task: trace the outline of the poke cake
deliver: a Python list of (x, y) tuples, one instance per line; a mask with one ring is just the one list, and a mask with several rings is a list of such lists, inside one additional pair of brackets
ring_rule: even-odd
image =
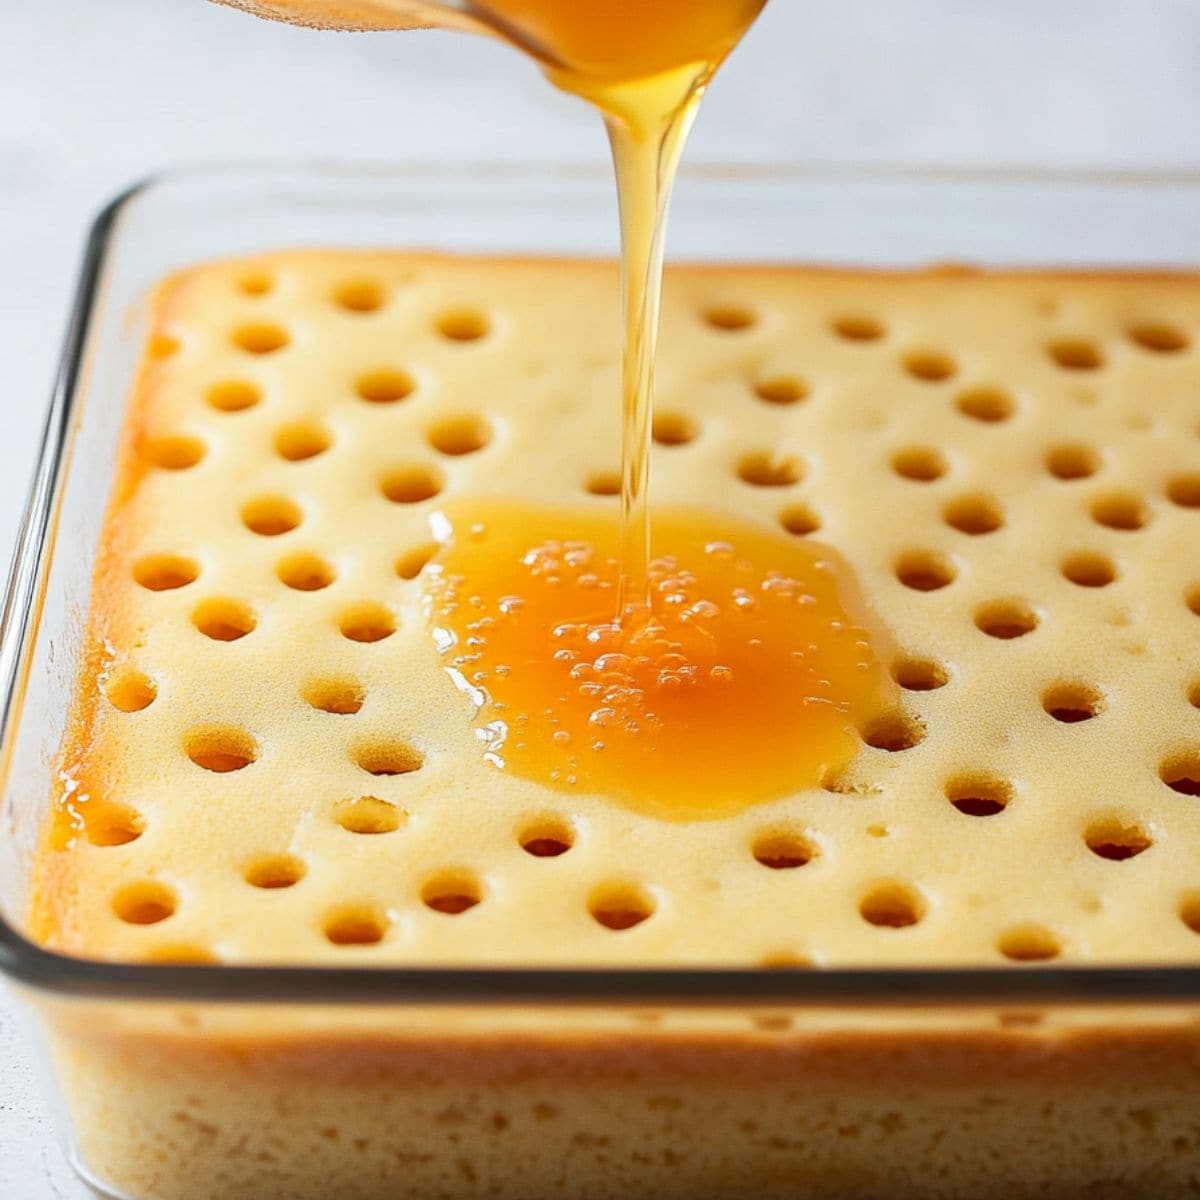
[[(844, 270), (695, 264), (667, 270), (654, 426), (653, 547), (648, 583), (662, 644), (601, 646), (570, 604), (610, 610), (619, 584), (618, 270), (612, 262), (330, 251), (283, 252), (198, 265), (157, 290), (101, 538), (79, 679), (35, 875), (31, 928), (55, 952), (100, 961), (330, 967), (816, 970), (1200, 964), (1200, 672), (1194, 655), (1200, 610), (1200, 418), (1195, 401), (1200, 282), (1188, 275)], [(1200, 1043), (1192, 1020), (1147, 1031), (1120, 1014), (1077, 1028), (1019, 1014), (733, 1011), (706, 1015), (591, 1007), (482, 1013), (441, 1008), (174, 1012), (152, 1006), (55, 1037), (55, 1057), (85, 1158), (108, 1186), (137, 1197), (657, 1196), (1185, 1196), (1200, 1190)], [(709, 649), (721, 605), (741, 609), (738, 660)], [(527, 684), (538, 656), (561, 666), (546, 684)]]

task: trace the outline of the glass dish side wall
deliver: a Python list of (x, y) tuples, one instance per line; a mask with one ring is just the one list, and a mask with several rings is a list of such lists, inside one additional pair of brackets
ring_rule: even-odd
[(1085, 1015), (1031, 1010), (773, 1010), (558, 1007), (501, 1008), (484, 1002), (473, 1009), (108, 1002), (42, 999), (38, 1002), (78, 1171), (107, 1195), (138, 1200), (313, 1200), (333, 1195), (361, 1200), (487, 1195), (515, 1199), (552, 1194), (725, 1200), (1003, 1197), (1014, 1195), (1171, 1197), (1191, 1194), (1200, 1160), (1200, 1048), (1195, 1011), (1113, 1010)]

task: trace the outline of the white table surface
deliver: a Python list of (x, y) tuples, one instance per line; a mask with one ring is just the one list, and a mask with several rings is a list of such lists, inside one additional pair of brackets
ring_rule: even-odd
[[(484, 41), (440, 34), (335, 36), (273, 26), (193, 0), (0, 0), (0, 561), (8, 558), (29, 474), (85, 228), (92, 213), (126, 183), (165, 166), (216, 157), (306, 156), (401, 161), (601, 161), (606, 151), (598, 123), (578, 104), (555, 93), (516, 55)], [(1200, 5), (1193, 0), (1051, 0), (837, 0), (772, 0), (765, 16), (715, 85), (692, 144), (695, 160), (1146, 166), (1200, 166)], [(0, 986), (0, 1200), (84, 1197), (52, 1138), (7, 993)]]

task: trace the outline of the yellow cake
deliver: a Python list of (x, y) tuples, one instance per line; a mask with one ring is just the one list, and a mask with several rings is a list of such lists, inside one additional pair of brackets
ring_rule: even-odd
[[(300, 252), (197, 267), (159, 289), (98, 562), (85, 663), (36, 884), (34, 930), (52, 948), (96, 959), (347, 965), (876, 966), (1200, 962), (1200, 670), (1193, 661), (1199, 609), (1200, 452), (1193, 333), (1200, 324), (1200, 280), (1181, 277), (932, 272), (890, 275), (747, 267), (687, 267), (668, 272), (656, 414), (655, 503), (706, 508), (838, 548), (890, 635), (885, 651), (904, 709), (867, 730), (850, 766), (802, 791), (712, 819), (674, 820), (510, 776), (485, 762), (463, 697), (447, 677), (422, 611), (433, 512), (462, 502), (615, 505), (619, 372), (615, 266), (609, 263), (453, 259), (422, 255)], [(176, 1027), (156, 1014), (59, 1047), (86, 1157), (115, 1186), (145, 1197), (648, 1196), (1173, 1196), (1200, 1190), (1197, 1041), (1191, 1025), (1149, 1031), (1122, 1014), (1074, 1030), (988, 1016), (667, 1019), (623, 1014), (475, 1021), (440, 1013), (301, 1016), (253, 1012)], [(595, 897), (611, 894), (645, 909), (631, 928), (600, 920)]]

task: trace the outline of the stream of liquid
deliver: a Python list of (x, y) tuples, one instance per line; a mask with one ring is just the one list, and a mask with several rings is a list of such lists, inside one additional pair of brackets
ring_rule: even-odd
[(545, 67), (555, 85), (592, 103), (604, 115), (612, 148), (621, 214), (624, 333), (620, 571), (616, 620), (637, 624), (649, 609), (648, 572), (651, 556), (651, 528), (648, 501), (652, 409), (666, 229), (671, 193), (686, 140), (708, 82), (765, 5), (766, 0), (494, 0), (474, 6), (518, 31), (525, 43), (543, 46), (555, 60)]

